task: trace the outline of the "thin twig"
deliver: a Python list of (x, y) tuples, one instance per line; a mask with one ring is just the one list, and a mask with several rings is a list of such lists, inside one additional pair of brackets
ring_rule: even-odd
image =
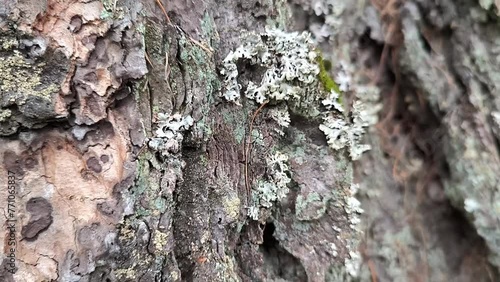
[(250, 123), (249, 131), (248, 136), (248, 140), (246, 145), (245, 156), (245, 183), (247, 195), (247, 204), (250, 203), (251, 189), (249, 184), (248, 173), (248, 161), (250, 156), (251, 142), (252, 136), (253, 124), (255, 119), (258, 114), (268, 102), (269, 101), (265, 101), (254, 113)]
[(165, 8), (161, 2), (160, 0), (155, 0), (156, 2), (160, 7), (167, 20), (170, 25), (171, 23), (171, 21), (167, 13)]
[(370, 271), (371, 276), (371, 280), (372, 282), (376, 282), (378, 281), (377, 278), (377, 274), (374, 263), (373, 262), (370, 258), (367, 263), (368, 265), (368, 267)]
[(191, 41), (192, 42), (207, 52), (211, 54), (213, 53), (213, 52), (212, 48), (201, 43), (190, 37), (189, 38)]
[(149, 63), (152, 68), (154, 68), (154, 67), (149, 57), (147, 52), (145, 52), (145, 57), (148, 63)]

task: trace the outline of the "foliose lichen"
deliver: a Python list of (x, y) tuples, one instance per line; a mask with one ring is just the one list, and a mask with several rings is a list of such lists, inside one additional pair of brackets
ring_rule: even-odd
[(221, 73), (225, 75), (224, 86), (225, 90), (223, 95), (226, 100), (239, 104), (241, 86), (238, 82), (238, 69), (236, 63), (241, 60), (245, 60), (252, 65), (258, 65), (267, 69), (259, 85), (250, 81), (245, 92), (245, 96), (261, 104), (268, 100), (272, 99), (278, 101), (293, 99), (300, 99), (305, 92), (306, 88), (314, 83), (319, 72), (319, 68), (315, 60), (317, 55), (314, 49), (314, 45), (309, 33), (305, 32), (299, 34), (298, 32), (289, 33), (276, 29), (267, 28), (265, 33), (260, 34), (250, 33), (247, 35), (248, 39), (246, 43), (235, 50), (230, 52), (224, 60), (224, 67)]
[(189, 116), (183, 117), (179, 114), (169, 115), (160, 113), (158, 116), (158, 128), (155, 132), (154, 136), (148, 140), (148, 146), (152, 149), (161, 153), (165, 157), (171, 156), (180, 152), (183, 139), (183, 132), (188, 130), (194, 123), (193, 117)]
[[(355, 101), (353, 106), (352, 117), (352, 122), (350, 122), (341, 115), (342, 111), (338, 111), (335, 103), (332, 104), (338, 113), (334, 111), (324, 118), (324, 123), (319, 126), (320, 130), (323, 131), (327, 138), (329, 146), (335, 150), (339, 150), (346, 147), (349, 148), (349, 152), (352, 159), (355, 160), (359, 159), (362, 153), (370, 149), (370, 145), (364, 144), (360, 144), (363, 136), (365, 132), (365, 128), (371, 125), (365, 117), (364, 107), (362, 103), (358, 101)], [(324, 101), (324, 103), (331, 104), (331, 99)]]
[(290, 173), (291, 174), (290, 168), (287, 163), (289, 158), (284, 154), (280, 152), (276, 152), (275, 154), (266, 159), (268, 171), (266, 174), (267, 178), (266, 180), (262, 179), (257, 181), (256, 187), (254, 189), (255, 193), (253, 193), (252, 204), (248, 209), (248, 216), (255, 220), (259, 220), (259, 212), (260, 208), (271, 208), (274, 202), (280, 201), (285, 198), (289, 190), (288, 186), (291, 181)]
[[(325, 134), (332, 149), (337, 150), (348, 148), (350, 155), (353, 160), (359, 159), (362, 153), (370, 149), (369, 145), (361, 144), (361, 140), (367, 127), (375, 123), (378, 106), (370, 107), (364, 107), (365, 98), (374, 95), (365, 95), (367, 91), (361, 87), (355, 87), (359, 91), (360, 99), (356, 100), (350, 113), (345, 113), (341, 98), (344, 92), (351, 90), (353, 82), (348, 63), (339, 62), (339, 70), (334, 79), (330, 78), (326, 71), (326, 66), (324, 61), (316, 50), (310, 34), (306, 32), (300, 33), (295, 32), (289, 33), (276, 29), (268, 28), (263, 34), (247, 33), (244, 44), (229, 53), (223, 62), (223, 68), (221, 72), (224, 76), (224, 90), (222, 96), (227, 100), (239, 105), (240, 95), (242, 88), (238, 80), (239, 73), (237, 63), (244, 62), (265, 68), (265, 72), (259, 84), (249, 81), (244, 92), (246, 97), (261, 104), (271, 100), (275, 102), (285, 101), (288, 107), (271, 110), (271, 117), (277, 122), (280, 127), (287, 127), (290, 123), (288, 109), (306, 108), (305, 112), (314, 113), (309, 116), (323, 115), (323, 124), (319, 127)], [(319, 112), (318, 101), (322, 101), (323, 109)], [(282, 131), (278, 130), (279, 134), (284, 135)]]
[(318, 42), (322, 42), (327, 40), (329, 38), (333, 38), (337, 33), (343, 23), (342, 20), (342, 15), (346, 7), (346, 0), (313, 0), (309, 5), (314, 14), (319, 17), (324, 17), (324, 22), (320, 23), (311, 23), (310, 27), (309, 27)]

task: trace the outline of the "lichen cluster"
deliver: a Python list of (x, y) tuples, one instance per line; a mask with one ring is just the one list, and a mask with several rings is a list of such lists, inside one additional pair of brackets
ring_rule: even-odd
[(329, 38), (331, 38), (336, 35), (338, 30), (340, 30), (343, 23), (341, 16), (346, 8), (346, 1), (348, 4), (348, 0), (313, 0), (309, 5), (314, 14), (319, 17), (323, 17), (325, 19), (321, 23), (317, 22), (311, 23), (310, 27), (309, 27), (318, 42), (322, 42)]
[(155, 133), (153, 137), (149, 139), (148, 146), (152, 149), (161, 153), (165, 157), (171, 156), (180, 152), (183, 139), (183, 132), (189, 129), (194, 123), (193, 117), (189, 116), (183, 117), (179, 114), (170, 115), (159, 113), (158, 116), (158, 128)]
[[(222, 95), (226, 100), (239, 104), (243, 87), (240, 83), (238, 64), (243, 63), (257, 66), (265, 70), (260, 83), (248, 81), (244, 93), (245, 97), (260, 104), (270, 101), (278, 104), (269, 111), (269, 116), (280, 126), (276, 131), (281, 135), (285, 135), (281, 128), (287, 128), (291, 122), (289, 111), (300, 107), (312, 108), (317, 112), (315, 116), (323, 116), (323, 122), (319, 128), (325, 133), (330, 147), (335, 150), (348, 149), (352, 160), (357, 160), (363, 152), (370, 149), (369, 145), (361, 144), (361, 140), (367, 127), (375, 123), (377, 107), (373, 111), (366, 108), (363, 102), (366, 98), (374, 95), (364, 95), (368, 91), (359, 87), (361, 99), (354, 101), (351, 112), (346, 112), (341, 97), (343, 93), (355, 87), (347, 63), (340, 62), (335, 79), (331, 79), (327, 74), (326, 65), (316, 49), (309, 33), (286, 32), (275, 29), (267, 29), (263, 34), (248, 33), (243, 44), (227, 55), (223, 62), (223, 68), (221, 72), (224, 76), (223, 91)], [(286, 155), (280, 154), (269, 157), (268, 165), (273, 166), (279, 163), (280, 173), (274, 168), (268, 171), (269, 180), (258, 180), (254, 188), (253, 204), (248, 211), (248, 215), (253, 219), (259, 219), (259, 211), (261, 207), (270, 208), (273, 202), (282, 199), (288, 190), (287, 185), (290, 179), (284, 171), (289, 169), (286, 165)], [(330, 85), (324, 85), (325, 75)]]
[(365, 144), (361, 144), (361, 140), (365, 132), (365, 128), (371, 125), (369, 120), (365, 118), (367, 116), (364, 111), (364, 106), (360, 101), (356, 101), (353, 106), (352, 115), (352, 122), (346, 121), (341, 114), (344, 110), (340, 110), (339, 105), (333, 102), (331, 98), (322, 102), (325, 104), (332, 105), (335, 111), (332, 111), (329, 115), (324, 118), (324, 123), (319, 126), (320, 130), (323, 131), (327, 138), (329, 146), (335, 150), (339, 150), (346, 147), (349, 149), (350, 156), (354, 161), (360, 158), (362, 153), (370, 149), (370, 145)]
[(319, 68), (316, 62), (316, 58), (317, 54), (314, 50), (314, 46), (309, 33), (305, 32), (299, 34), (298, 32), (287, 33), (277, 29), (266, 29), (266, 32), (260, 35), (253, 33), (248, 34), (248, 41), (234, 51), (230, 52), (224, 60), (224, 68), (221, 73), (225, 75), (224, 86), (225, 90), (223, 95), (225, 99), (239, 104), (241, 86), (237, 81), (238, 76), (237, 61), (244, 60), (252, 65), (256, 65), (267, 68), (259, 85), (253, 82), (249, 82), (245, 91), (245, 96), (261, 104), (270, 99), (277, 101), (293, 99), (300, 99), (305, 92), (306, 88), (314, 83), (319, 72)]
[(259, 220), (259, 211), (261, 207), (266, 208), (271, 208), (274, 202), (283, 200), (289, 191), (288, 185), (291, 181), (290, 175), (291, 173), (288, 164), (288, 157), (284, 154), (280, 152), (276, 152), (275, 154), (269, 157), (266, 161), (268, 170), (266, 174), (267, 178), (266, 180), (258, 180), (252, 199), (252, 205), (248, 210), (248, 216), (255, 220)]
[[(361, 140), (367, 127), (376, 122), (376, 112), (380, 108), (376, 107), (371, 110), (364, 106), (364, 99), (355, 101), (350, 115), (345, 113), (341, 97), (343, 93), (351, 89), (352, 79), (346, 63), (340, 62), (340, 70), (334, 79), (328, 79), (329, 85), (324, 84), (326, 69), (322, 58), (318, 54), (309, 33), (305, 32), (301, 33), (294, 32), (290, 33), (275, 29), (267, 29), (263, 34), (248, 33), (244, 44), (228, 54), (224, 61), (224, 66), (221, 73), (225, 76), (223, 96), (226, 100), (239, 104), (240, 94), (242, 88), (238, 80), (239, 73), (237, 63), (244, 62), (266, 68), (259, 85), (249, 80), (244, 93), (247, 98), (255, 101), (260, 104), (270, 100), (275, 101), (289, 101), (289, 107), (300, 105), (301, 107), (316, 108), (314, 102), (322, 99), (324, 123), (319, 127), (325, 134), (332, 149), (337, 150), (348, 148), (350, 155), (353, 160), (359, 159), (362, 153), (370, 149), (369, 145), (361, 144)], [(273, 110), (271, 117), (282, 127), (287, 127), (291, 121), (286, 107), (285, 109)], [(318, 85), (323, 83), (323, 89)], [(325, 94), (324, 90), (330, 92)], [(361, 92), (366, 92), (360, 88)], [(282, 135), (282, 131), (277, 131)]]
[[(319, 129), (325, 134), (329, 147), (335, 150), (348, 150), (351, 160), (357, 160), (370, 146), (361, 142), (368, 127), (376, 123), (379, 109), (377, 88), (362, 86), (358, 77), (354, 75), (350, 65), (342, 61), (334, 68), (336, 72), (332, 79), (329, 73), (332, 68), (322, 57), (308, 33), (289, 33), (274, 29), (267, 29), (263, 34), (248, 33), (243, 40), (243, 44), (225, 58), (222, 73), (224, 77), (222, 97), (240, 106), (241, 95), (261, 105), (269, 101), (272, 107), (264, 107), (267, 112), (267, 116), (274, 120), (278, 126), (274, 129), (281, 135), (285, 134), (283, 130), (291, 124), (290, 112), (321, 123)], [(292, 173), (287, 165), (288, 155), (279, 152), (274, 155), (266, 157), (267, 169), (263, 177), (257, 180), (253, 188), (252, 199), (247, 214), (252, 220), (263, 220), (266, 216), (265, 212), (287, 195)], [(329, 197), (322, 197), (315, 192), (297, 196), (296, 210), (304, 219), (318, 219), (324, 214)], [(359, 231), (360, 215), (363, 211), (360, 203), (355, 196), (357, 185), (352, 185), (350, 190), (335, 204), (344, 209), (351, 229)], [(353, 277), (358, 276), (361, 257), (357, 250), (358, 238), (337, 238), (344, 241), (349, 255), (345, 259), (343, 272)], [(254, 66), (257, 71), (263, 70), (263, 75), (259, 82), (247, 77), (240, 77), (239, 70), (245, 65)], [(356, 94), (350, 110), (342, 98), (348, 92)], [(309, 211), (304, 202), (314, 203), (317, 207), (317, 212), (304, 216)]]

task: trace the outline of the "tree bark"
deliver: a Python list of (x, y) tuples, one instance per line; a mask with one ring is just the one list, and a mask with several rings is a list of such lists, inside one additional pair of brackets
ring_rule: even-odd
[[(0, 0), (0, 181), (0, 204), (5, 213), (0, 281), (473, 281), (494, 281), (498, 280), (500, 223), (499, 176), (500, 101), (496, 42), (499, 38), (496, 1), (414, 1), (240, 0), (207, 1), (156, 0), (128, 1), (58, 0), (34, 1)], [(266, 26), (286, 31), (310, 31), (326, 67), (316, 80), (318, 87), (325, 86), (325, 76), (345, 85), (343, 102), (350, 113), (356, 100), (364, 100), (374, 111), (380, 108), (378, 123), (369, 129), (365, 141), (373, 147), (354, 163), (346, 149), (333, 150), (319, 126), (324, 120), (309, 113), (317, 99), (293, 107), (288, 102), (272, 101), (261, 105), (242, 97), (239, 105), (225, 100), (224, 58), (232, 51), (247, 43), (248, 32), (265, 33)], [(259, 206), (257, 219), (249, 215), (254, 200), (259, 197), (258, 183), (275, 180), (268, 160), (279, 153), (286, 157), (289, 193), (269, 206)], [(239, 81), (246, 88), (249, 81), (261, 81), (263, 68), (238, 61)], [(289, 127), (282, 128), (273, 117), (273, 111), (284, 109), (291, 112)], [(357, 186), (364, 213), (357, 207), (354, 195)]]

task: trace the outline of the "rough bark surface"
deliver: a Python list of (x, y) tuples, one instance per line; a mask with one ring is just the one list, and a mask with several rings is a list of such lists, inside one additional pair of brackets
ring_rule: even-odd
[[(289, 0), (124, 1), (62, 0), (32, 1), (0, 0), (0, 186), (0, 203), (6, 219), (0, 238), (4, 241), (0, 281), (473, 281), (497, 281), (500, 262), (500, 144), (500, 64), (498, 60), (499, 18), (496, 1), (460, 0), (367, 1)], [(326, 77), (348, 72), (349, 80), (343, 101), (348, 108), (356, 98), (368, 100), (374, 108), (381, 107), (378, 124), (370, 129), (366, 140), (373, 148), (354, 164), (344, 150), (332, 150), (319, 126), (322, 120), (308, 113), (314, 102), (294, 107), (289, 127), (282, 129), (271, 116), (287, 104), (272, 102), (262, 107), (246, 98), (238, 106), (222, 99), (222, 62), (228, 53), (244, 43), (245, 31), (264, 32), (266, 25), (289, 31), (311, 31), (323, 60), (331, 63)], [(278, 151), (287, 156), (291, 180), (287, 196), (269, 208), (261, 208), (257, 221), (247, 216), (258, 181), (271, 178), (266, 160)], [(164, 125), (164, 116), (191, 117), (194, 123), (164, 144), (152, 145)], [(239, 64), (240, 84), (261, 80), (264, 70), (250, 65)], [(359, 183), (359, 196), (364, 212), (358, 225), (360, 210), (351, 210), (353, 183)], [(16, 236), (14, 272), (9, 255), (11, 233)], [(15, 186), (15, 202), (9, 201), (8, 184)], [(17, 219), (12, 232), (8, 219)]]

